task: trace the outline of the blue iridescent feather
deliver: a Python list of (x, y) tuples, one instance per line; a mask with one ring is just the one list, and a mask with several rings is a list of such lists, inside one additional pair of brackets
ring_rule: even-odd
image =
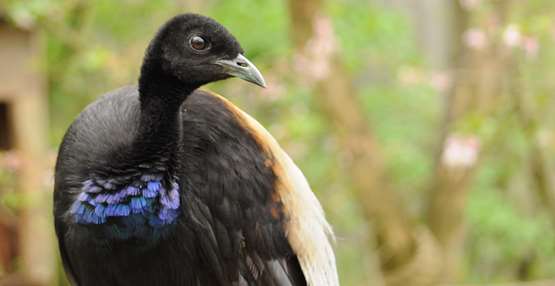
[[(165, 225), (172, 224), (179, 215), (180, 200), (179, 195), (179, 186), (175, 181), (170, 183), (167, 189), (163, 183), (161, 176), (153, 175), (142, 175), (139, 182), (133, 185), (125, 185), (120, 187), (112, 180), (94, 180), (90, 179), (83, 182), (82, 187), (82, 192), (78, 194), (70, 210), (70, 214), (74, 217), (75, 221), (80, 224), (104, 224), (112, 219), (123, 218), (129, 217), (129, 221), (124, 224), (147, 224), (152, 227), (159, 227)], [(144, 217), (144, 219), (130, 219), (135, 216)]]

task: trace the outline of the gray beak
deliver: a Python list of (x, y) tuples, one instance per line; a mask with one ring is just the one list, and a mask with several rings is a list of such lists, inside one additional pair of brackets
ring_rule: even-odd
[(228, 75), (240, 78), (244, 80), (255, 84), (262, 87), (266, 87), (266, 84), (264, 78), (254, 64), (241, 54), (240, 53), (237, 57), (231, 60), (217, 60), (215, 63), (223, 67), (225, 71)]

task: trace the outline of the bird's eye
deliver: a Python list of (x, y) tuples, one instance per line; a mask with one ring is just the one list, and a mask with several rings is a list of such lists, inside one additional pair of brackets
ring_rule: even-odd
[(199, 36), (194, 36), (190, 38), (190, 46), (195, 50), (200, 51), (204, 50), (208, 48), (208, 43), (206, 40)]

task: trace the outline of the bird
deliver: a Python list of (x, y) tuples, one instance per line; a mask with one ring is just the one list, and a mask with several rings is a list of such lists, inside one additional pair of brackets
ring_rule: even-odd
[(334, 236), (321, 205), (298, 167), (262, 125), (222, 96), (201, 88), (206, 84), (234, 77), (263, 87), (267, 84), (256, 66), (248, 59), (236, 38), (223, 26), (211, 18), (197, 14), (188, 13), (175, 16), (160, 27), (146, 48), (137, 84), (122, 87), (104, 94), (85, 108), (68, 127), (58, 151), (54, 180), (54, 224), (61, 258), (66, 275), (72, 285), (86, 286), (95, 285), (179, 285), (204, 286), (289, 285), (334, 286), (339, 285), (333, 246)]

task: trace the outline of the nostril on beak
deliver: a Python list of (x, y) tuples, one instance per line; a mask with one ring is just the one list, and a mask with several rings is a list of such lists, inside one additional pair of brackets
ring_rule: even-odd
[(248, 64), (245, 62), (241, 61), (237, 61), (236, 64), (241, 67), (248, 67)]

